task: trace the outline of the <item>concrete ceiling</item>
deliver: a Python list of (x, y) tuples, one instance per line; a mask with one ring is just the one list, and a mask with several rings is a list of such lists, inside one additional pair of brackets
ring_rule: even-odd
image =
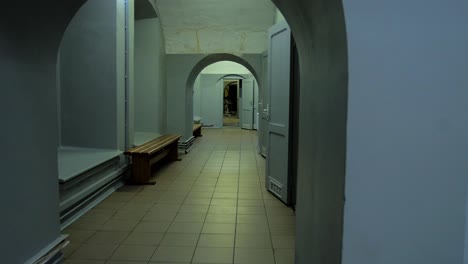
[(158, 9), (165, 37), (167, 54), (208, 53), (230, 53), (234, 54), (255, 53), (261, 53), (267, 49), (268, 29), (274, 24), (275, 12), (275, 7), (270, 0), (155, 0)]

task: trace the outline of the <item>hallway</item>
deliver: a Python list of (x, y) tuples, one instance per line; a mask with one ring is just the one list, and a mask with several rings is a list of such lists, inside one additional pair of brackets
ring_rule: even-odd
[(294, 264), (295, 218), (294, 212), (276, 199), (265, 190), (265, 160), (257, 154), (257, 133), (236, 128), (225, 129), (203, 129), (203, 137), (197, 139), (191, 153), (181, 156), (182, 161), (172, 163), (156, 171), (154, 175), (157, 182), (156, 186), (124, 186), (64, 231), (69, 234), (71, 243), (66, 249), (66, 263), (77, 264), (88, 263), (99, 264), (150, 263), (220, 263)]

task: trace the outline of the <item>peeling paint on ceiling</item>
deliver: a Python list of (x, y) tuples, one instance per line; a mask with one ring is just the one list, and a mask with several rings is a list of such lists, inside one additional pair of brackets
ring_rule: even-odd
[(155, 0), (158, 9), (165, 37), (166, 49), (167, 54), (176, 54), (199, 53), (205, 54), (214, 53), (230, 53), (234, 54), (261, 53), (267, 49), (268, 29), (274, 24), (276, 8), (269, 0)]

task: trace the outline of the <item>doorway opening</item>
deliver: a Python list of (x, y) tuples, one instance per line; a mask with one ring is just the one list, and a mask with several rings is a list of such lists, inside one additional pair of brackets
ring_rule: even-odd
[(201, 123), (203, 127), (216, 128), (228, 128), (239, 127), (244, 129), (253, 130), (257, 128), (257, 117), (258, 88), (258, 84), (254, 74), (248, 69), (240, 63), (229, 61), (218, 61), (207, 66), (199, 73), (193, 84), (193, 114), (195, 123)]
[(240, 118), (238, 108), (239, 110), (239, 96), (240, 86), (243, 80), (234, 80), (224, 79), (224, 89), (223, 112), (224, 110), (223, 125), (225, 127), (239, 127)]

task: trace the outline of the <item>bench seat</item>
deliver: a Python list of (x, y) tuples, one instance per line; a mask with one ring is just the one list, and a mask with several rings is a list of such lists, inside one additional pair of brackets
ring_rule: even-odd
[(193, 136), (196, 137), (200, 137), (202, 136), (201, 132), (202, 128), (202, 125), (200, 124), (194, 124), (193, 127)]
[(152, 165), (166, 157), (171, 160), (178, 160), (178, 142), (182, 136), (176, 135), (164, 135), (142, 145), (126, 151), (124, 154), (132, 157), (132, 172), (131, 183), (134, 184), (148, 185), (149, 184), (153, 185), (156, 183), (150, 181), (151, 175), (151, 169)]

